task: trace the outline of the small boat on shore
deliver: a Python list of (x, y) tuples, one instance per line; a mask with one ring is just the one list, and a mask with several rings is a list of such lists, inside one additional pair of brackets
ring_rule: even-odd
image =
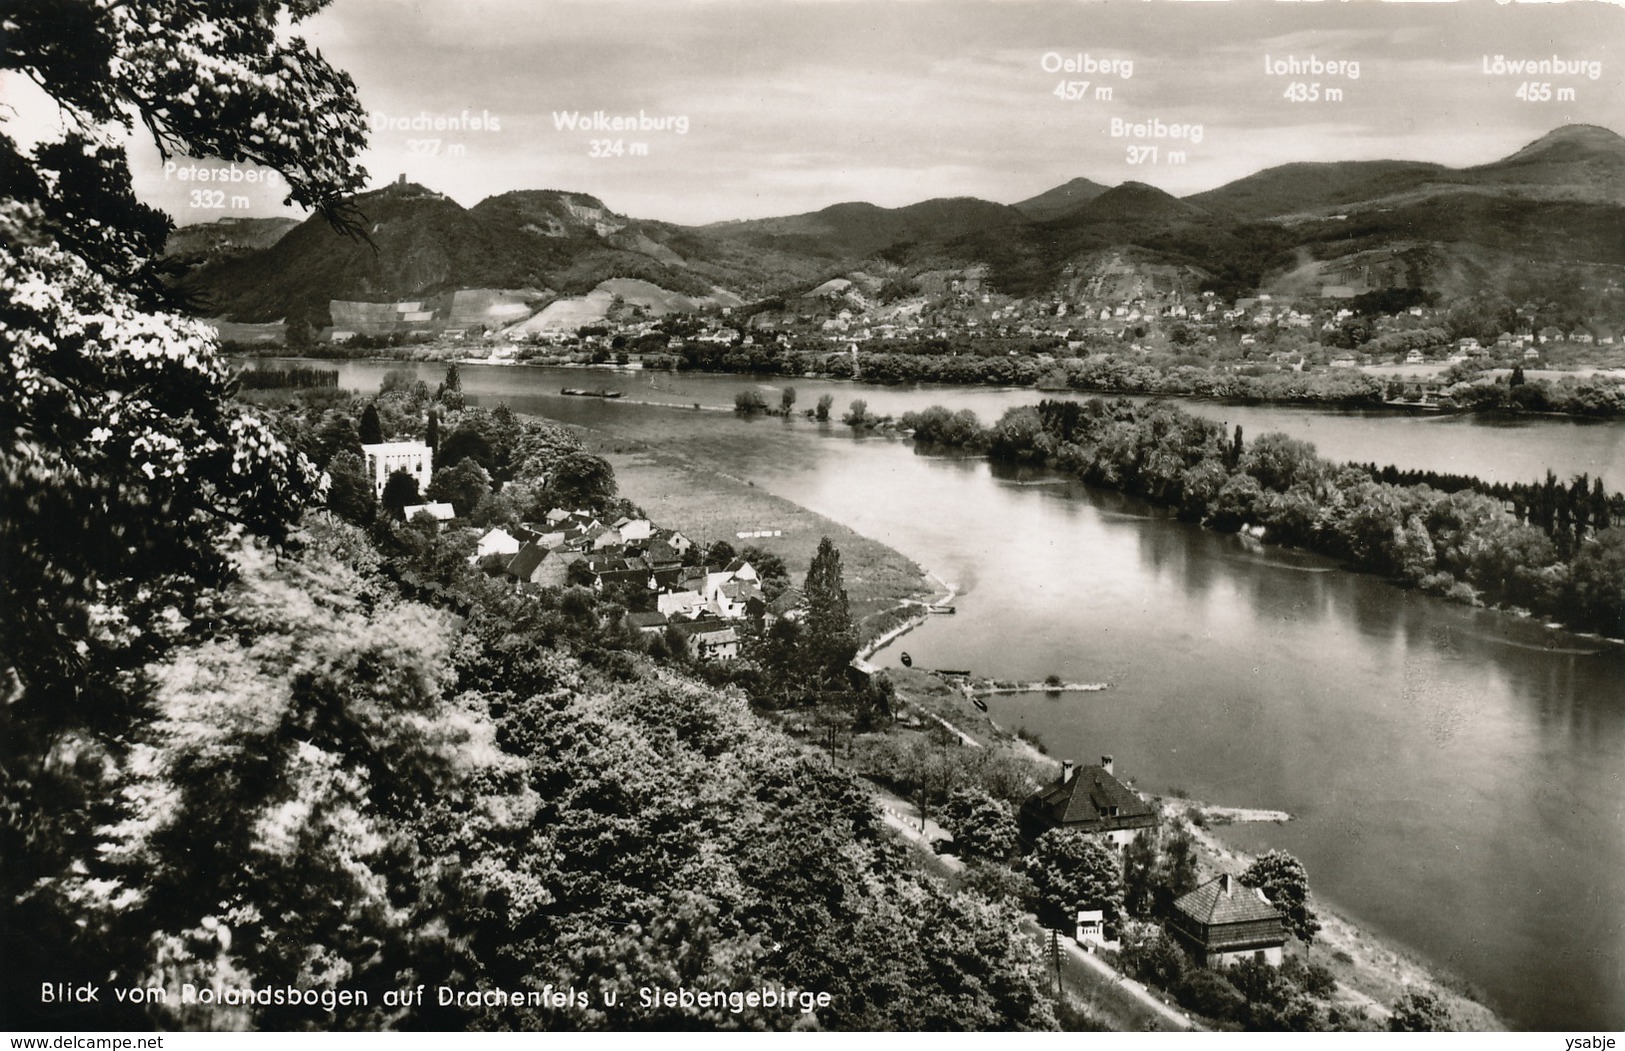
[(944, 604), (931, 604), (926, 607), (929, 614), (955, 614), (955, 606)]
[(561, 394), (569, 396), (600, 397), (608, 399), (619, 398), (623, 396), (623, 391), (612, 391), (604, 389), (592, 390), (566, 387), (561, 389)]

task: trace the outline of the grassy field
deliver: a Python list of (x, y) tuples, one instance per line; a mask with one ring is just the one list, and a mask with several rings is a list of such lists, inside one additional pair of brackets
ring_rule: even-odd
[[(923, 600), (939, 591), (916, 564), (889, 547), (861, 535), (836, 522), (733, 477), (645, 445), (577, 428), (592, 453), (603, 457), (613, 466), (621, 495), (638, 504), (659, 525), (676, 528), (701, 545), (724, 539), (738, 550), (752, 545), (782, 557), (795, 583), (801, 583), (822, 537), (828, 536), (840, 552), (845, 583), (854, 616), (859, 620), (865, 640), (889, 622), (883, 615), (906, 599)], [(782, 536), (739, 539), (739, 531), (779, 530)]]

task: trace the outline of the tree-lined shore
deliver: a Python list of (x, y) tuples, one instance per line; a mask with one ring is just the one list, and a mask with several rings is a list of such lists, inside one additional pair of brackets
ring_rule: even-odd
[(1275, 433), (1250, 438), (1169, 404), (1092, 399), (1086, 402), (1045, 400), (1036, 406), (1012, 408), (987, 428), (970, 413), (938, 407), (903, 415), (897, 423), (919, 442), (980, 449), (997, 462), (1051, 467), (1098, 486), (1125, 491), (1172, 510), (1178, 517), (1226, 532), (1252, 531), (1266, 540), (1342, 559), (1348, 566), (1458, 601), (1522, 610), (1580, 631), (1625, 639), (1625, 528), (1625, 495), (1608, 492), (1602, 477), (1547, 478), (1511, 487), (1472, 478), (1330, 462), (1316, 455), (1313, 445)]

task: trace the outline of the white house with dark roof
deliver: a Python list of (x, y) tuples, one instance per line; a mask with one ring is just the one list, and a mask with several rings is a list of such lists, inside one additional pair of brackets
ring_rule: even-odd
[(1225, 967), (1248, 960), (1255, 960), (1277, 966), (1281, 964), (1283, 947), (1288, 936), (1284, 917), (1259, 889), (1246, 887), (1234, 876), (1223, 874), (1174, 901), (1170, 925), (1177, 937), (1189, 946), (1202, 965), (1213, 968)]
[(403, 507), (403, 516), (406, 521), (411, 522), (420, 514), (427, 514), (436, 521), (440, 523), (451, 521), (455, 518), (455, 510), (452, 504), (445, 502), (429, 502), (424, 504), (410, 505)]
[(1019, 815), (1022, 833), (1029, 841), (1054, 828), (1074, 829), (1092, 835), (1101, 835), (1117, 848), (1124, 847), (1145, 830), (1155, 828), (1157, 821), (1156, 811), (1136, 793), (1114, 776), (1112, 756), (1103, 756), (1100, 764), (1076, 767), (1072, 761), (1065, 761), (1059, 779), (1036, 792), (1023, 803)]

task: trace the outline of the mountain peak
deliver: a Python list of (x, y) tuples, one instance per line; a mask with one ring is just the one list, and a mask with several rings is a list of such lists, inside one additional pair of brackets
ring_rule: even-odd
[(1580, 123), (1564, 125), (1554, 129), (1531, 145), (1537, 145), (1542, 142), (1557, 142), (1580, 141), (1616, 147), (1625, 145), (1625, 137), (1603, 126)]
[(1529, 187), (1535, 192), (1571, 199), (1591, 199), (1625, 205), (1625, 138), (1607, 128), (1585, 124), (1572, 124), (1555, 129), (1504, 159), (1466, 170), (1464, 175), (1502, 185)]
[(1104, 193), (1108, 187), (1083, 177), (1078, 177), (1033, 197), (1014, 203), (1012, 207), (1034, 221), (1042, 221), (1058, 217), (1078, 208)]
[(1535, 158), (1550, 158), (1555, 152), (1566, 158), (1576, 158), (1584, 156), (1625, 156), (1625, 138), (1605, 127), (1587, 124), (1572, 124), (1559, 127), (1530, 143), (1515, 153), (1493, 164), (1510, 164), (1523, 163)]

